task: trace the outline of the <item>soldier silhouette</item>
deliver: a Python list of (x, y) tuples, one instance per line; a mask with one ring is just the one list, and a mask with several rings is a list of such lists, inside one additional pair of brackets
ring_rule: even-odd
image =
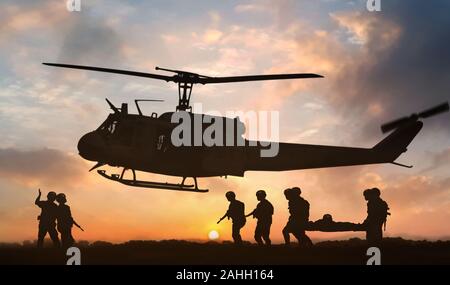
[(56, 201), (58, 202), (57, 221), (57, 228), (61, 235), (61, 242), (63, 248), (67, 248), (71, 247), (74, 243), (74, 239), (71, 231), (74, 224), (83, 231), (83, 229), (76, 222), (72, 217), (70, 207), (66, 204), (67, 200), (64, 193), (61, 193), (56, 196)]
[(297, 187), (287, 189), (283, 192), (285, 196), (288, 201), (289, 209), (290, 216), (288, 222), (282, 231), (286, 246), (290, 244), (290, 234), (292, 233), (298, 241), (301, 246), (311, 246), (312, 242), (305, 232), (307, 225), (309, 221), (309, 203), (304, 199), (300, 196), (301, 192), (301, 189)]
[(364, 197), (367, 202), (367, 217), (363, 223), (366, 229), (366, 239), (369, 245), (372, 245), (376, 246), (381, 244), (383, 236), (383, 224), (386, 225), (387, 216), (391, 214), (388, 212), (389, 208), (387, 203), (380, 197), (381, 193), (378, 188), (374, 188), (370, 189), (366, 189), (363, 193)]
[(271, 245), (270, 234), (270, 229), (272, 222), (272, 217), (274, 210), (273, 206), (266, 198), (266, 193), (263, 189), (256, 192), (257, 201), (260, 201), (255, 209), (250, 213), (246, 217), (252, 216), (257, 219), (257, 224), (255, 229), (254, 238), (260, 246), (264, 244), (263, 239), (266, 245)]
[(227, 211), (225, 214), (217, 223), (220, 223), (224, 218), (232, 219), (232, 237), (235, 244), (242, 244), (242, 239), (240, 233), (241, 228), (245, 225), (246, 221), (245, 214), (245, 206), (243, 202), (236, 200), (236, 196), (234, 192), (228, 191), (225, 196), (230, 203)]
[(54, 247), (59, 247), (60, 243), (56, 229), (57, 206), (54, 202), (56, 198), (56, 193), (52, 191), (47, 194), (47, 201), (40, 201), (41, 195), (41, 191), (39, 188), (38, 193), (39, 193), (35, 201), (36, 205), (41, 208), (41, 213), (38, 217), (39, 223), (38, 230), (38, 234), (37, 247), (42, 249), (45, 236), (48, 233), (50, 237), (53, 242)]

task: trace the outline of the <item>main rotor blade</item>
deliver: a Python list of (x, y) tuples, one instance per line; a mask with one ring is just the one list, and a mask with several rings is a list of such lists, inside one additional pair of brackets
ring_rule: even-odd
[(134, 76), (164, 80), (168, 82), (169, 81), (175, 81), (173, 76), (168, 76), (149, 73), (131, 71), (106, 68), (97, 67), (89, 66), (73, 65), (69, 64), (47, 63), (43, 63), (44, 65), (58, 67), (68, 68), (94, 71), (111, 73), (127, 75)]
[[(174, 70), (173, 72), (177, 72), (180, 73), (174, 76), (170, 76), (148, 73), (125, 70), (98, 67), (67, 64), (51, 63), (43, 63), (44, 65), (58, 67), (94, 71), (111, 73), (134, 76), (163, 80), (168, 82), (170, 81), (178, 83), (181, 82), (197, 84), (195, 83), (206, 84), (221, 83), (240, 82), (251, 81), (274, 80), (293, 79), (316, 78), (322, 78), (323, 76), (316, 74), (309, 73), (291, 74), (282, 74), (260, 75), (233, 76), (229, 77), (209, 77), (187, 72)], [(158, 69), (165, 70), (165, 69), (158, 68)]]
[(230, 77), (218, 77), (198, 78), (198, 83), (205, 84), (223, 83), (240, 82), (251, 81), (274, 80), (294, 79), (313, 78), (323, 78), (323, 76), (317, 74), (307, 73), (301, 73), (299, 74), (282, 74), (260, 75), (234, 76)]

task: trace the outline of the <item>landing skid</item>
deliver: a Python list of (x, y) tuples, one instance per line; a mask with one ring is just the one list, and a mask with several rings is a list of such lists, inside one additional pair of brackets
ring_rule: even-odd
[[(185, 177), (181, 184), (169, 183), (146, 181), (137, 180), (133, 171), (133, 179), (124, 179), (123, 176), (124, 172), (120, 175), (116, 174), (108, 175), (105, 170), (97, 170), (97, 173), (103, 177), (113, 181), (121, 183), (128, 186), (147, 188), (153, 188), (157, 189), (170, 190), (190, 192), (195, 192), (204, 193), (210, 191), (207, 189), (198, 189), (196, 185), (185, 185), (184, 183)], [(195, 183), (196, 181), (195, 177), (194, 179)]]

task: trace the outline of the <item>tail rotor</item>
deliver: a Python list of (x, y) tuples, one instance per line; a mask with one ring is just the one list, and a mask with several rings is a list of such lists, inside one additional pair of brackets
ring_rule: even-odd
[(386, 133), (390, 131), (398, 128), (408, 123), (417, 121), (420, 119), (427, 118), (442, 113), (449, 111), (449, 106), (448, 102), (446, 102), (431, 108), (423, 111), (419, 113), (415, 113), (409, 116), (400, 118), (382, 125), (380, 130), (384, 133)]

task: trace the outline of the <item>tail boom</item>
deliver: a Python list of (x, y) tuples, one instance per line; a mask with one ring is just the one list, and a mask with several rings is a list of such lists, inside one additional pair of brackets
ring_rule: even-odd
[(315, 145), (284, 143), (279, 143), (279, 150), (277, 155), (273, 157), (261, 157), (261, 147), (249, 147), (246, 151), (246, 160), (245, 170), (254, 171), (278, 171), (334, 167), (386, 163), (393, 163), (401, 154), (407, 150), (407, 147), (422, 128), (422, 122), (417, 121), (397, 129), (379, 143), (372, 148), (359, 148), (332, 146)]

